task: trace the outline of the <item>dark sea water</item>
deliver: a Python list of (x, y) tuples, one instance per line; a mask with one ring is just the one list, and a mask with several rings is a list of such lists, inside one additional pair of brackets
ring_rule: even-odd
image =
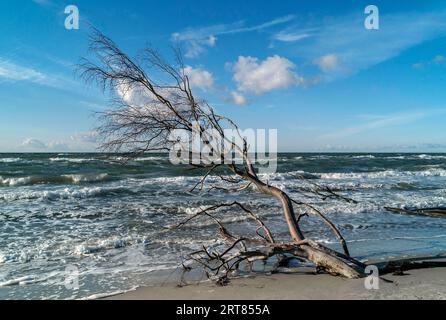
[[(184, 230), (172, 231), (165, 228), (180, 222), (201, 208), (223, 201), (238, 200), (248, 205), (270, 225), (273, 232), (286, 239), (287, 231), (277, 203), (270, 198), (248, 190), (236, 195), (221, 191), (210, 194), (192, 194), (188, 190), (200, 179), (183, 168), (171, 165), (166, 155), (151, 155), (123, 164), (117, 156), (108, 157), (98, 154), (0, 154), (0, 299), (85, 298), (97, 295), (128, 290), (139, 285), (149, 284), (153, 272), (175, 268), (186, 254), (202, 246), (218, 243), (213, 223), (205, 218), (198, 220)], [(439, 254), (446, 252), (446, 218), (438, 218), (393, 214), (385, 211), (383, 206), (402, 207), (446, 207), (446, 154), (280, 154), (277, 173), (264, 176), (270, 183), (284, 189), (297, 200), (303, 200), (300, 190), (308, 183), (295, 178), (295, 174), (307, 173), (313, 181), (327, 186), (357, 200), (359, 204), (347, 204), (343, 202), (311, 200), (319, 207), (339, 226), (348, 242), (354, 256), (363, 259)], [(337, 248), (337, 242), (323, 224), (312, 218), (303, 221), (302, 227), (307, 236)], [(250, 222), (232, 208), (219, 213), (227, 227), (237, 234), (250, 226)], [(79, 276), (79, 290), (73, 290), (65, 285), (74, 269)], [(219, 182), (211, 176), (208, 180), (211, 186)]]

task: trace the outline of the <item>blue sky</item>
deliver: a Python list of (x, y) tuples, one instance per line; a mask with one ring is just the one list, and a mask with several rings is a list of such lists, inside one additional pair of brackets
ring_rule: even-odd
[[(231, 117), (244, 128), (279, 128), (279, 151), (436, 152), (446, 151), (446, 21), (446, 3), (442, 1), (279, 1), (211, 1), (207, 0), (181, 1), (109, 1), (6, 0), (0, 3), (0, 152), (55, 152), (95, 150), (95, 111), (107, 109), (107, 97), (98, 89), (84, 84), (75, 76), (74, 67), (81, 57), (88, 55), (88, 24), (95, 26), (118, 43), (128, 53), (135, 55), (148, 43), (168, 56), (172, 43), (178, 43), (183, 47), (190, 76), (197, 94), (207, 99), (220, 113)], [(364, 27), (365, 7), (370, 4), (377, 5), (380, 15), (380, 30), (368, 30)], [(66, 30), (64, 8), (72, 3), (80, 9), (80, 30)]]

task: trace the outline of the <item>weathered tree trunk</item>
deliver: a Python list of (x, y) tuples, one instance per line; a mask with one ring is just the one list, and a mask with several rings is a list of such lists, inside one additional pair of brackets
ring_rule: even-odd
[(446, 208), (429, 208), (409, 209), (404, 209), (399, 208), (385, 207), (386, 210), (393, 213), (405, 214), (414, 215), (418, 215), (434, 217), (445, 217), (446, 219)]
[(288, 195), (277, 187), (270, 186), (264, 183), (257, 178), (251, 175), (247, 175), (248, 178), (262, 193), (271, 195), (280, 201), (282, 208), (288, 227), (291, 236), (296, 245), (299, 249), (296, 250), (296, 255), (303, 257), (314, 263), (318, 267), (322, 268), (331, 274), (335, 274), (354, 279), (362, 277), (363, 273), (357, 265), (356, 269), (340, 258), (332, 254), (323, 248), (315, 248), (310, 245), (298, 245), (298, 243), (306, 240), (305, 237), (298, 224), (294, 210), (293, 204)]
[(303, 245), (299, 247), (306, 253), (306, 258), (317, 266), (322, 268), (329, 273), (342, 276), (351, 279), (361, 278), (364, 274), (363, 270), (358, 266), (354, 267), (339, 258), (335, 256), (330, 253), (314, 248), (309, 245)]
[(299, 242), (305, 240), (303, 232), (301, 231), (296, 218), (292, 202), (288, 195), (284, 192), (276, 187), (270, 186), (264, 183), (257, 178), (251, 175), (246, 176), (246, 178), (256, 185), (259, 191), (265, 194), (270, 195), (274, 197), (280, 201), (290, 234), (292, 238), (295, 242)]

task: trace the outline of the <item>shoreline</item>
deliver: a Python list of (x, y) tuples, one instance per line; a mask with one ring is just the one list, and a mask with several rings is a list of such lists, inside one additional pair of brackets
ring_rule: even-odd
[[(446, 300), (446, 266), (407, 270), (402, 275), (386, 274), (381, 277), (379, 283), (379, 289), (367, 290), (365, 284), (366, 279), (347, 279), (326, 274), (314, 274), (312, 268), (305, 268), (289, 269), (289, 273), (257, 274), (232, 279), (227, 286), (220, 286), (210, 281), (190, 280), (188, 285), (180, 286), (178, 281), (169, 280), (138, 288), (128, 292), (99, 298), (107, 300), (385, 300), (402, 299), (416, 300), (423, 299)], [(415, 258), (410, 261), (423, 262), (437, 262), (446, 263), (445, 258)], [(404, 259), (395, 261), (408, 261)]]
[(387, 275), (383, 278), (394, 282), (379, 281), (379, 290), (367, 290), (364, 285), (364, 279), (351, 280), (328, 275), (286, 274), (263, 275), (254, 277), (234, 279), (228, 286), (222, 287), (210, 282), (204, 282), (197, 284), (180, 287), (172, 283), (161, 285), (139, 288), (133, 291), (105, 298), (107, 300), (382, 300), (405, 299), (414, 300), (425, 299), (446, 300), (446, 268), (431, 268), (433, 269), (411, 270), (404, 276)]

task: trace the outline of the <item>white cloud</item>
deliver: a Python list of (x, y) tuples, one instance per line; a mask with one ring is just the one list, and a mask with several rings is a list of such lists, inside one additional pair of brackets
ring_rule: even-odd
[(67, 151), (69, 150), (69, 146), (64, 142), (60, 141), (52, 141), (48, 143), (47, 148), (48, 150), (53, 151)]
[(66, 90), (71, 89), (78, 85), (79, 83), (70, 78), (54, 74), (48, 74), (29, 67), (22, 66), (16, 63), (0, 58), (0, 81), (15, 82), (28, 82), (36, 84), (53, 88)]
[(20, 146), (19, 150), (25, 152), (65, 152), (73, 150), (74, 151), (95, 151), (97, 146), (99, 135), (96, 131), (88, 131), (90, 132), (85, 132), (73, 134), (70, 138), (58, 140), (54, 140), (47, 142), (34, 138), (29, 138), (23, 141)]
[(314, 62), (323, 72), (327, 72), (334, 71), (338, 69), (340, 65), (340, 62), (338, 56), (334, 54), (329, 54), (323, 56), (319, 58)]
[(27, 138), (21, 145), (21, 149), (25, 151), (36, 152), (42, 152), (51, 151), (58, 152), (65, 151), (69, 150), (69, 149), (68, 145), (64, 142), (60, 141), (51, 141), (48, 143), (46, 143), (40, 140), (33, 138)]
[(189, 28), (179, 32), (173, 33), (171, 37), (172, 41), (184, 43), (186, 47), (186, 51), (185, 56), (189, 58), (195, 58), (204, 53), (207, 49), (215, 46), (217, 41), (217, 37), (220, 36), (249, 32), (260, 31), (282, 24), (289, 22), (294, 19), (294, 16), (288, 15), (289, 16), (280, 17), (258, 25), (252, 26), (246, 26), (243, 21), (230, 24), (222, 24), (214, 25), (198, 28)]
[(397, 126), (399, 125), (412, 123), (424, 118), (435, 116), (444, 116), (446, 113), (446, 109), (432, 109), (434, 110), (422, 111), (412, 111), (403, 113), (383, 115), (364, 115), (358, 118), (367, 120), (359, 124), (341, 129), (321, 136), (320, 139), (337, 139), (354, 136), (366, 131), (370, 131), (381, 128)]
[(184, 71), (185, 75), (188, 76), (189, 80), (191, 86), (195, 88), (199, 88), (203, 90), (210, 89), (213, 87), (214, 83), (214, 79), (212, 74), (208, 71), (201, 68), (194, 68), (190, 66), (185, 66)]
[(234, 91), (230, 93), (230, 102), (234, 103), (237, 105), (246, 105), (247, 103), (248, 102), (246, 97), (240, 93), (236, 91)]
[(43, 142), (37, 139), (31, 138), (29, 138), (22, 142), (22, 147), (26, 148), (42, 150), (47, 148), (47, 145)]
[[(141, 85), (129, 86), (125, 84), (117, 85), (116, 91), (118, 95), (122, 100), (125, 103), (133, 107), (143, 109), (154, 111), (156, 108), (156, 111), (161, 112), (162, 110), (166, 111), (167, 108), (161, 103), (158, 100), (148, 89)], [(158, 93), (167, 99), (173, 99), (178, 100), (185, 99), (183, 92), (175, 89), (165, 88), (161, 88), (157, 90)]]
[(385, 27), (383, 24), (379, 31), (372, 31), (364, 28), (364, 15), (360, 12), (348, 15), (324, 18), (318, 21), (301, 19), (292, 26), (286, 28), (281, 33), (291, 35), (305, 33), (311, 34), (311, 36), (290, 48), (290, 43), (286, 43), (287, 50), (292, 50), (296, 56), (308, 62), (314, 62), (315, 58), (324, 56), (328, 53), (335, 53), (342, 64), (343, 73), (338, 75), (351, 75), (398, 56), (406, 50), (427, 41), (435, 39), (446, 35), (446, 11), (440, 12), (409, 12), (399, 11), (398, 13), (386, 14), (381, 14), (381, 21), (385, 21)]
[(70, 138), (73, 142), (80, 143), (96, 143), (98, 142), (99, 134), (97, 131), (89, 131), (87, 132), (77, 133), (71, 136)]
[(4, 60), (0, 58), (0, 78), (10, 81), (28, 81), (36, 83), (44, 84), (47, 80), (47, 76), (40, 72), (31, 68), (23, 67), (8, 61)]
[(304, 79), (292, 71), (296, 68), (292, 62), (285, 58), (284, 58), (277, 55), (269, 57), (265, 61), (260, 61), (257, 58), (240, 56), (237, 62), (233, 67), (234, 75), (234, 79), (238, 85), (238, 90), (242, 92), (255, 93), (257, 96), (277, 89), (283, 89), (295, 85), (304, 84)]
[(153, 96), (148, 94), (146, 89), (141, 86), (137, 88), (129, 87), (124, 84), (118, 84), (116, 88), (116, 92), (123, 102), (133, 106), (141, 107), (148, 103), (153, 102)]
[(103, 111), (107, 109), (107, 104), (105, 103), (102, 104), (100, 103), (89, 101), (80, 101), (79, 104), (80, 105), (88, 109), (98, 111)]
[(416, 69), (423, 69), (426, 67), (434, 65), (443, 65), (446, 61), (446, 57), (440, 54), (437, 55), (429, 61), (423, 61), (413, 64), (412, 67)]
[[(116, 91), (119, 97), (127, 106), (131, 106), (130, 110), (130, 117), (139, 117), (142, 115), (155, 115), (158, 117), (163, 117), (167, 120), (175, 116), (173, 112), (165, 104), (160, 102), (156, 96), (152, 94), (149, 90), (141, 85), (137, 85), (129, 86), (125, 84), (117, 86)], [(166, 99), (174, 102), (176, 110), (181, 112), (190, 110), (190, 104), (187, 95), (182, 91), (169, 86), (168, 88), (161, 88), (157, 89), (157, 93), (164, 97)], [(199, 97), (195, 96), (197, 102), (201, 98)]]
[(207, 44), (209, 47), (213, 47), (215, 46), (217, 41), (217, 37), (213, 36), (215, 35), (210, 35), (212, 36), (209, 36), (207, 40)]
[(412, 65), (413, 68), (418, 69), (423, 69), (425, 65), (424, 63), (420, 62), (418, 63), (416, 63)]
[(49, 0), (31, 0), (35, 3), (42, 6), (46, 6), (51, 4), (51, 1)]
[(310, 37), (310, 34), (306, 33), (296, 32), (289, 32), (281, 31), (273, 36), (273, 39), (278, 41), (285, 42), (296, 42)]
[[(187, 40), (185, 57), (190, 58), (195, 58), (199, 56), (206, 51), (206, 48), (211, 48), (215, 46), (217, 42), (217, 37), (216, 37), (212, 35), (206, 38), (202, 39), (193, 39)], [(180, 43), (181, 36), (177, 33), (172, 35), (172, 39), (175, 41), (179, 41)]]
[(441, 63), (445, 61), (446, 61), (446, 58), (442, 55), (437, 55), (433, 60), (433, 62), (437, 63)]

